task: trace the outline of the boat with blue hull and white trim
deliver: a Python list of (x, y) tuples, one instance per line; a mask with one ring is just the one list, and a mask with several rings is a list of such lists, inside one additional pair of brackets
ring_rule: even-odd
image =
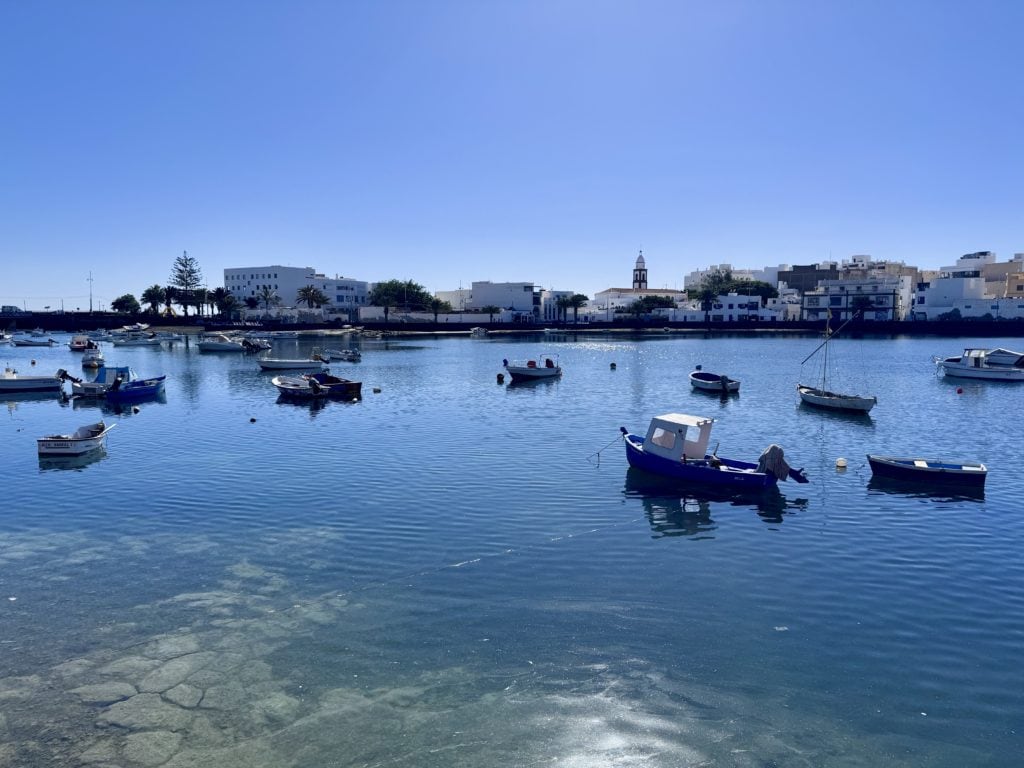
[(747, 489), (773, 488), (778, 481), (790, 478), (799, 483), (809, 482), (802, 469), (792, 470), (785, 461), (782, 449), (776, 445), (769, 446), (755, 463), (716, 456), (718, 451), (707, 453), (714, 419), (677, 413), (669, 413), (652, 418), (645, 438), (628, 432), (625, 427), (621, 427), (630, 466), (655, 474), (687, 482)]
[(933, 485), (983, 488), (987, 477), (987, 468), (983, 463), (975, 461), (957, 461), (933, 459), (892, 457), (868, 454), (867, 458), (874, 476), (895, 480)]

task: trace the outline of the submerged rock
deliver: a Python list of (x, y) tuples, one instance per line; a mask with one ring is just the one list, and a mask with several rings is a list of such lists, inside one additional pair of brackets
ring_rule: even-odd
[(194, 653), (199, 650), (199, 644), (196, 638), (190, 634), (166, 636), (154, 640), (147, 645), (143, 652), (146, 657), (162, 660), (172, 659)]
[(210, 664), (216, 658), (216, 654), (209, 652), (194, 653), (169, 660), (148, 674), (139, 685), (139, 690), (143, 692), (161, 693), (183, 682), (196, 672)]
[(180, 745), (182, 738), (181, 734), (164, 731), (152, 731), (131, 734), (126, 737), (123, 752), (125, 759), (146, 766), (157, 766), (164, 763), (176, 753)]
[(153, 729), (179, 731), (185, 729), (192, 720), (192, 714), (188, 711), (164, 701), (157, 693), (141, 693), (127, 700), (112, 705), (100, 715), (97, 721), (100, 725), (112, 725), (132, 729)]
[(203, 696), (203, 690), (184, 683), (182, 683), (168, 690), (164, 694), (164, 698), (179, 706), (186, 708), (193, 708), (198, 705)]
[(109, 704), (132, 697), (137, 693), (135, 687), (127, 683), (119, 682), (109, 682), (82, 686), (71, 691), (84, 702)]

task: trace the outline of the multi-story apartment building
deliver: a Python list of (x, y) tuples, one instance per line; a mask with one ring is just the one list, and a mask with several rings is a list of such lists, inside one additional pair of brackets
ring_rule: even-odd
[(294, 307), (298, 305), (298, 290), (312, 284), (330, 299), (326, 309), (328, 313), (353, 313), (358, 307), (366, 305), (369, 293), (368, 282), (337, 276), (330, 278), (311, 267), (291, 267), (274, 265), (270, 266), (229, 268), (224, 270), (224, 287), (241, 302), (251, 298), (259, 299), (267, 290), (277, 295), (281, 306)]
[(818, 287), (803, 294), (803, 318), (807, 320), (824, 320), (828, 315), (843, 322), (858, 314), (861, 319), (872, 321), (905, 320), (912, 304), (914, 283), (910, 276), (883, 275), (878, 277), (827, 279), (820, 281)]

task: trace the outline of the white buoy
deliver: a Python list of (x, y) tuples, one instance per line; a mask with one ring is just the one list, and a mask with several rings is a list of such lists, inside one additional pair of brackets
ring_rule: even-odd
[(835, 466), (839, 470), (843, 470), (847, 468), (847, 460), (841, 457), (836, 460)]

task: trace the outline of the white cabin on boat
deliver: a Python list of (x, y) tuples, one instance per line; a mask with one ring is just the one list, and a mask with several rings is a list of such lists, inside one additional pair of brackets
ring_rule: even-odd
[(706, 455), (714, 419), (677, 413), (670, 413), (652, 418), (643, 445), (643, 449), (645, 453), (674, 461), (682, 461), (684, 457), (688, 459), (703, 459)]

